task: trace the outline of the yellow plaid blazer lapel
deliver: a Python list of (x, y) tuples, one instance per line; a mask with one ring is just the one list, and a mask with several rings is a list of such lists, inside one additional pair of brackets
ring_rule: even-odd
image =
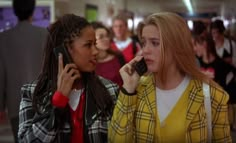
[(196, 80), (194, 80), (190, 82), (193, 82), (193, 87), (192, 85), (190, 90), (189, 97), (189, 98), (187, 110), (186, 123), (186, 127), (189, 127), (189, 125), (194, 118), (197, 113), (202, 105), (205, 103), (203, 103), (204, 101), (204, 96), (202, 92), (202, 82)]
[(141, 77), (140, 83), (138, 88), (137, 89), (138, 97), (137, 104), (138, 106), (136, 110), (136, 114), (135, 118), (136, 126), (139, 128), (136, 128), (136, 142), (153, 142), (155, 134), (154, 135), (155, 131), (156, 113), (156, 103), (155, 90), (155, 86), (153, 80), (153, 76), (149, 75), (145, 77)]
[(146, 77), (145, 78), (144, 82), (142, 82), (141, 87), (142, 85), (141, 89), (143, 89), (142, 93), (144, 96), (144, 100), (150, 112), (155, 116), (156, 112), (156, 104), (155, 89), (155, 85), (154, 80), (152, 75), (150, 75)]

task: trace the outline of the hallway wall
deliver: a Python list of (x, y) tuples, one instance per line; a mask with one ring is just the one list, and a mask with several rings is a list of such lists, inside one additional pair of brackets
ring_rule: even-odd
[[(73, 13), (77, 15), (84, 16), (85, 16), (85, 10), (86, 4), (96, 5), (98, 8), (98, 18), (97, 16), (98, 21), (101, 21), (107, 25), (109, 25), (111, 21), (111, 18), (116, 15), (119, 11), (124, 9), (124, 0), (55, 0), (55, 11), (56, 17), (60, 16), (66, 13)], [(110, 13), (109, 15), (109, 10), (113, 10), (114, 11), (112, 15)]]

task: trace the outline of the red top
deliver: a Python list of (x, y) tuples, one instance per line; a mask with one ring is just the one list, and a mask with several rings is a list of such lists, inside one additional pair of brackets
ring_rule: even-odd
[(96, 74), (106, 78), (114, 82), (115, 83), (116, 83), (120, 86), (122, 86), (123, 82), (121, 77), (119, 71), (121, 67), (121, 65), (118, 58), (116, 57), (111, 60), (106, 62), (101, 63), (97, 63), (95, 73), (96, 71)]
[[(121, 51), (124, 57), (126, 62), (128, 62), (134, 58), (135, 56), (133, 53), (133, 42), (129, 42), (131, 43), (125, 48)], [(116, 45), (115, 42), (112, 42), (111, 44), (111, 48), (116, 51), (120, 51)]]
[[(71, 143), (84, 143), (84, 139), (83, 132), (84, 130), (83, 115), (85, 100), (85, 93), (83, 92), (80, 98), (79, 105), (78, 105), (76, 110), (74, 111), (70, 108), (71, 117), (73, 122)], [(69, 98), (60, 93), (61, 92), (56, 91), (53, 96), (52, 100), (52, 104), (57, 107), (61, 108), (65, 108), (65, 107), (69, 101)]]

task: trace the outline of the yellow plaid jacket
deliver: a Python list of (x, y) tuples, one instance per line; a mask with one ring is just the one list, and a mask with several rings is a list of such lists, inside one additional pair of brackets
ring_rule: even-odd
[[(154, 142), (155, 131), (156, 121), (156, 107), (155, 88), (153, 80), (153, 76), (150, 75), (141, 79), (137, 89), (137, 95), (131, 96), (125, 95), (120, 91), (117, 103), (114, 110), (112, 119), (108, 130), (108, 138), (109, 142), (114, 143), (127, 143), (138, 142), (143, 143)], [(197, 80), (192, 80), (189, 82), (193, 82), (189, 94), (189, 98), (187, 110), (186, 123), (186, 143), (207, 143), (207, 126), (206, 113), (204, 105), (204, 97), (202, 89), (202, 82)], [(228, 119), (228, 112), (227, 103), (229, 96), (225, 91), (218, 87), (210, 86), (211, 101), (212, 111), (212, 142), (228, 143), (232, 142), (230, 133), (230, 129)], [(173, 130), (175, 129), (173, 126)]]

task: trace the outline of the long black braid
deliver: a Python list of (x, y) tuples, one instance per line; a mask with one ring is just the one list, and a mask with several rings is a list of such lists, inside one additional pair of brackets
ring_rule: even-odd
[[(44, 51), (44, 56), (43, 67), (41, 72), (38, 78), (36, 87), (35, 87), (33, 99), (33, 106), (36, 112), (40, 113), (40, 109), (39, 106), (44, 103), (45, 97), (50, 96), (49, 100), (51, 100), (51, 97), (57, 88), (58, 61), (56, 57), (53, 52), (53, 48), (55, 48), (62, 44), (67, 45), (67, 49), (71, 45), (75, 37), (80, 37), (81, 31), (88, 26), (92, 26), (84, 18), (71, 14), (66, 14), (49, 27), (49, 33), (47, 38), (47, 42)], [(94, 73), (83, 73), (82, 78), (85, 88), (86, 86), (87, 93), (91, 94), (94, 98), (95, 103), (98, 108), (104, 112), (104, 114), (110, 114), (113, 104), (112, 98), (109, 93), (105, 87)], [(70, 118), (70, 115), (64, 115), (70, 113), (68, 105), (66, 109), (56, 109), (56, 114), (61, 118), (56, 118), (58, 125), (62, 126), (66, 119), (66, 118)]]

